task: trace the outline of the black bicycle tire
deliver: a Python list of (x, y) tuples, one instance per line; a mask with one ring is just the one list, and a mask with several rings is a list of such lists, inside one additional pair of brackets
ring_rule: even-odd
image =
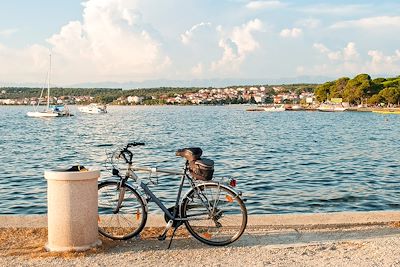
[[(102, 229), (99, 225), (99, 233), (111, 239), (118, 240), (127, 240), (136, 236), (142, 231), (146, 224), (147, 220), (147, 209), (146, 205), (138, 192), (132, 187), (128, 184), (123, 185), (133, 193), (140, 204), (142, 208), (142, 213), (141, 217), (142, 219), (140, 224), (136, 229), (136, 230), (131, 233), (128, 234), (121, 237), (114, 236), (102, 230)], [(119, 182), (117, 181), (103, 181), (105, 182), (101, 182), (98, 186), (98, 190), (99, 190), (104, 187), (112, 185), (117, 186)], [(100, 198), (99, 201), (100, 203)]]
[(224, 246), (232, 243), (239, 239), (243, 234), (246, 228), (247, 224), (248, 215), (247, 213), (247, 209), (243, 201), (233, 190), (226, 186), (215, 184), (206, 183), (202, 184), (196, 186), (196, 187), (191, 189), (187, 194), (185, 198), (183, 199), (181, 207), (181, 214), (182, 218), (186, 218), (187, 205), (190, 201), (190, 197), (195, 193), (195, 188), (200, 187), (208, 186), (213, 187), (219, 187), (235, 196), (240, 206), (242, 213), (243, 211), (242, 218), (243, 216), (242, 224), (238, 233), (237, 233), (229, 240), (222, 242), (211, 241), (202, 237), (194, 230), (190, 224), (190, 220), (185, 220), (184, 222), (187, 229), (191, 235), (201, 242), (208, 245), (217, 246)]

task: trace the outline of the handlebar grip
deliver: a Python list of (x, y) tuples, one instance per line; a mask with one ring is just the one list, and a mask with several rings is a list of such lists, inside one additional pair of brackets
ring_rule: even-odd
[(98, 144), (97, 147), (109, 147), (113, 146), (113, 144)]
[(139, 146), (143, 146), (146, 144), (143, 142), (132, 142), (134, 143), (129, 143), (128, 142), (127, 147)]

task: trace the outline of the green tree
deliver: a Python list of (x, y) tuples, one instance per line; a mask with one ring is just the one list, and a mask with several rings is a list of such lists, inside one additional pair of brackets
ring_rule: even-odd
[(330, 98), (342, 98), (343, 96), (344, 90), (350, 78), (346, 77), (342, 77), (335, 81), (335, 83), (332, 87), (331, 85), (330, 95), (329, 93)]
[(373, 86), (373, 84), (371, 78), (368, 74), (360, 74), (353, 78), (354, 79), (349, 80), (345, 88), (344, 89), (343, 94), (344, 100), (353, 104), (360, 104), (364, 99), (368, 97), (372, 90)]
[(391, 88), (386, 88), (380, 91), (379, 95), (384, 99), (387, 104), (399, 104), (400, 100), (400, 88), (390, 87)]
[(376, 78), (372, 80), (374, 82), (372, 83), (379, 84), (380, 84), (386, 81), (386, 79), (384, 78)]
[(106, 104), (111, 103), (118, 98), (118, 97), (114, 95), (110, 95), (106, 94), (108, 95), (99, 95), (95, 97), (95, 102)]
[(330, 81), (316, 87), (314, 93), (317, 100), (317, 101), (321, 102), (325, 102), (329, 97), (329, 96), (331, 89), (335, 84), (335, 82), (334, 81)]
[(377, 105), (383, 102), (384, 102), (384, 101), (383, 97), (379, 94), (375, 94), (369, 98), (367, 102), (370, 105)]

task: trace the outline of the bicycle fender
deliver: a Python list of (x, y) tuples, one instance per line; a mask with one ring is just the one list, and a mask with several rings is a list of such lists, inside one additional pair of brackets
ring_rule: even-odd
[[(224, 188), (230, 190), (235, 193), (235, 197), (241, 197), (242, 193), (240, 191), (236, 190), (235, 189), (231, 187), (226, 185), (219, 182), (212, 181), (208, 181), (208, 182), (201, 183), (195, 186), (197, 187), (205, 185), (205, 186), (210, 185), (219, 185), (219, 186)], [(186, 192), (182, 199), (182, 201), (188, 197), (194, 189), (195, 188), (191, 188), (190, 190)]]

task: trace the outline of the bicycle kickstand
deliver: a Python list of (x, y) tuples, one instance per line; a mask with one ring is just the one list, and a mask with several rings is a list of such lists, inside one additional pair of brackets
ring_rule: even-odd
[(165, 229), (162, 234), (158, 236), (158, 240), (161, 241), (166, 239), (166, 235), (168, 231), (172, 226), (173, 224), (173, 220), (169, 220), (165, 228)]
[(175, 227), (170, 240), (169, 244), (167, 249), (170, 249), (174, 236), (176, 232), (179, 227), (179, 225)]

